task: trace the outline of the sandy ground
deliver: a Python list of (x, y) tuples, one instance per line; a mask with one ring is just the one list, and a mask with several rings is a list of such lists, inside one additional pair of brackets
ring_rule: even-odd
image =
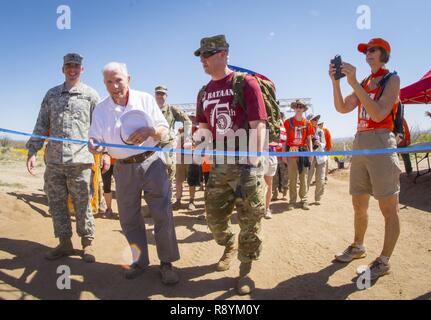
[[(0, 299), (347, 299), (431, 299), (431, 174), (418, 179), (418, 183), (414, 184), (411, 177), (402, 176), (401, 209), (400, 215), (402, 230), (398, 245), (391, 260), (393, 273), (378, 280), (368, 290), (359, 290), (356, 285), (355, 271), (358, 266), (368, 263), (380, 253), (383, 240), (384, 222), (376, 201), (372, 200), (370, 206), (370, 219), (366, 242), (368, 258), (348, 264), (332, 263), (334, 253), (341, 251), (353, 240), (353, 217), (350, 199), (348, 195), (348, 170), (338, 171), (330, 176), (322, 206), (312, 206), (310, 211), (297, 210), (285, 212), (286, 202), (280, 200), (271, 205), (274, 215), (274, 219), (263, 221), (264, 247), (260, 261), (255, 263), (254, 272), (257, 289), (250, 296), (238, 297), (234, 289), (239, 263), (235, 263), (229, 271), (221, 273), (215, 272), (215, 265), (224, 250), (213, 241), (202, 215), (204, 206), (202, 192), (198, 193), (197, 212), (182, 210), (175, 212), (175, 223), (182, 258), (174, 265), (179, 269), (181, 282), (172, 288), (161, 285), (157, 264), (158, 263), (152, 231), (154, 226), (150, 218), (146, 219), (152, 267), (140, 278), (130, 281), (122, 277), (123, 266), (130, 262), (130, 254), (118, 220), (96, 218), (97, 234), (95, 244), (98, 262), (94, 264), (85, 264), (78, 255), (50, 263), (43, 258), (44, 253), (58, 242), (53, 237), (52, 224), (43, 190), (43, 168), (38, 168), (38, 174), (35, 178), (26, 174), (23, 163), (0, 164)], [(56, 286), (58, 276), (57, 267), (61, 265), (69, 266), (72, 273), (71, 290), (59, 290)], [(79, 237), (73, 236), (74, 245), (79, 248)], [(313, 201), (314, 188), (310, 189), (310, 196)]]

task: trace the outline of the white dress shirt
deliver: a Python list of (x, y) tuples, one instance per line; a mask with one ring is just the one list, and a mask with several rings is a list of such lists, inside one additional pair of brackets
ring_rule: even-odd
[[(122, 106), (116, 104), (111, 97), (105, 99), (97, 105), (94, 111), (91, 126), (89, 132), (89, 137), (94, 139), (100, 143), (115, 144), (127, 146), (122, 140), (120, 133), (121, 123), (118, 119), (125, 113), (132, 110), (139, 110), (145, 112), (154, 121), (154, 127), (164, 127), (168, 129), (168, 124), (156, 102), (155, 98), (147, 93), (129, 89), (129, 100), (126, 107)], [(108, 152), (110, 156), (116, 159), (124, 159), (145, 152), (145, 150), (140, 150), (117, 148), (112, 148), (108, 147)], [(142, 147), (154, 147), (160, 142), (150, 138), (143, 143)]]

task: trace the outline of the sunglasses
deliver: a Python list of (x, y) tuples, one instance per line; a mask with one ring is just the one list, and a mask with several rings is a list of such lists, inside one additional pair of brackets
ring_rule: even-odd
[(201, 56), (204, 58), (208, 58), (222, 51), (218, 50), (213, 50), (211, 51), (205, 51), (201, 53)]
[(366, 52), (367, 53), (373, 53), (377, 51), (379, 49), (376, 47), (370, 47), (372, 48), (368, 48)]
[(292, 108), (295, 109), (305, 109), (305, 106), (301, 105), (296, 105)]

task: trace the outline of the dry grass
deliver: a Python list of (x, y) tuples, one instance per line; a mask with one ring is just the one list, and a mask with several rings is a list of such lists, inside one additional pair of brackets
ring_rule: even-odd
[(17, 189), (23, 189), (26, 187), (22, 184), (18, 183), (8, 183), (2, 182), (0, 179), (0, 187), (5, 187)]
[[(6, 163), (17, 162), (26, 161), (27, 157), (27, 150), (23, 148), (15, 148), (10, 146), (8, 147), (0, 147), (0, 162), (8, 162)], [(43, 162), (44, 152), (43, 150), (42, 150), (38, 152), (37, 158), (38, 162)]]

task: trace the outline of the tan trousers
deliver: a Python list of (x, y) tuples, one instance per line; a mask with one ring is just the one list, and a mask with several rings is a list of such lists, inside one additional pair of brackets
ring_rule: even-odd
[(303, 203), (307, 202), (307, 193), (308, 191), (306, 178), (307, 174), (308, 168), (303, 168), (302, 172), (303, 173), (299, 174), (298, 169), (298, 163), (297, 165), (298, 158), (288, 157), (288, 168), (289, 190), (289, 203), (296, 203), (297, 199), (297, 187), (298, 175), (299, 177), (300, 186), (299, 189), (299, 197)]
[(321, 197), (323, 196), (324, 192), (325, 179), (325, 175), (326, 165), (327, 161), (321, 164), (318, 164), (315, 158), (314, 158), (309, 171), (307, 185), (309, 189), (315, 171), (316, 173), (316, 180), (315, 197), (315, 201), (321, 201)]

